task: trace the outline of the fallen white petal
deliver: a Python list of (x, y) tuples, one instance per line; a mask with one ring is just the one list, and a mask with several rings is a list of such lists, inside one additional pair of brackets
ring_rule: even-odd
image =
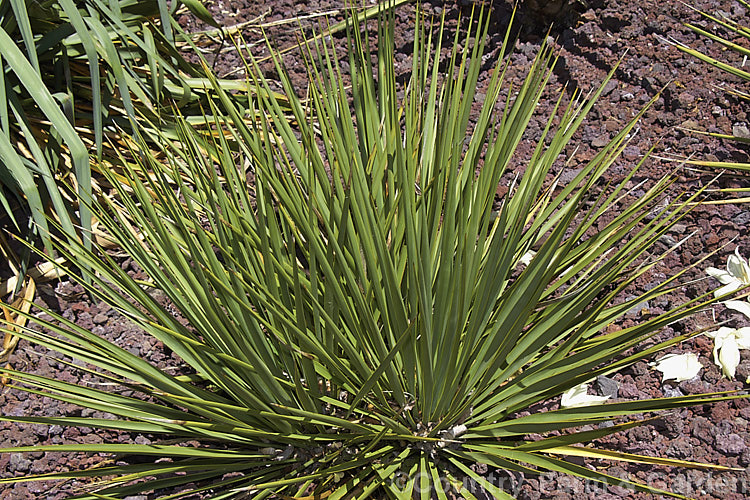
[(714, 339), (724, 339), (730, 336), (730, 335), (734, 335), (734, 328), (729, 328), (725, 326), (720, 326), (718, 330), (714, 330), (713, 332), (706, 332), (706, 335)]
[(563, 393), (560, 405), (563, 408), (587, 406), (598, 404), (608, 400), (611, 396), (596, 396), (587, 394), (588, 384), (584, 383), (574, 387)]
[(750, 349), (750, 327), (743, 327), (735, 330), (735, 339), (739, 349)]
[(719, 330), (712, 332), (707, 332), (706, 335), (714, 339), (714, 347), (713, 351), (714, 363), (718, 366), (722, 366), (719, 354), (725, 342), (730, 338), (734, 339), (734, 330), (730, 328), (726, 327), (720, 327)]
[(692, 379), (697, 375), (702, 367), (697, 356), (693, 353), (687, 353), (683, 354), (669, 354), (650, 364), (663, 373), (663, 382), (667, 380), (674, 380), (678, 382)]
[(707, 332), (705, 334), (710, 337), (721, 342), (725, 339), (729, 337), (734, 335), (734, 329), (726, 327), (720, 327), (717, 331)]
[(536, 254), (536, 252), (532, 250), (529, 250), (519, 259), (518, 264), (526, 266), (528, 266), (533, 258)]
[(727, 262), (727, 271), (733, 276), (739, 279), (747, 285), (750, 280), (750, 269), (747, 262), (739, 253), (739, 246), (735, 250), (735, 255), (729, 255)]
[(706, 268), (706, 273), (715, 278), (724, 285), (728, 284), (735, 281), (737, 279), (727, 271), (712, 267)]
[(707, 274), (717, 279), (723, 286), (713, 292), (716, 297), (725, 295), (750, 285), (750, 266), (747, 261), (739, 253), (739, 247), (737, 247), (733, 255), (730, 255), (727, 260), (726, 271), (711, 267), (706, 270)]
[(723, 303), (728, 308), (737, 311), (741, 313), (750, 319), (750, 303), (743, 301), (730, 300)]
[[(728, 338), (723, 342), (719, 348), (718, 357), (718, 363), (721, 367), (723, 373), (727, 378), (734, 379), (736, 369), (740, 361), (740, 355), (737, 343), (734, 337)], [(717, 348), (715, 345), (715, 353)]]
[(726, 295), (741, 289), (745, 286), (743, 283), (738, 280), (732, 280), (732, 281), (722, 286), (714, 291), (714, 297), (720, 297)]

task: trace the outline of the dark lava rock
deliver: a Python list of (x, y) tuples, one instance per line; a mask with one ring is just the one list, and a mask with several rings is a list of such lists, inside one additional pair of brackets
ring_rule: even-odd
[(9, 459), (8, 468), (10, 472), (28, 472), (31, 466), (31, 460), (25, 458), (24, 454), (20, 453), (11, 453)]
[(599, 392), (602, 396), (609, 396), (613, 399), (617, 398), (618, 396), (619, 383), (613, 379), (603, 376), (598, 376), (596, 380), (598, 386)]
[(732, 455), (737, 455), (742, 453), (747, 447), (745, 441), (737, 434), (734, 433), (726, 435), (717, 435), (715, 440), (717, 450)]
[(680, 459), (686, 459), (692, 456), (693, 451), (693, 447), (691, 443), (689, 438), (685, 437), (679, 437), (672, 442), (667, 449), (666, 453), (668, 456)]
[(698, 438), (704, 442), (709, 444), (713, 444), (716, 433), (716, 426), (711, 421), (704, 417), (696, 417), (691, 424), (691, 433), (694, 437)]

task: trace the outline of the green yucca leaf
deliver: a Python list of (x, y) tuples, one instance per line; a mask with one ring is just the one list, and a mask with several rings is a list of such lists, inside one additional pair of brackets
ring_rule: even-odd
[(222, 458), (229, 457), (247, 459), (265, 458), (263, 454), (255, 453), (255, 454), (232, 450), (225, 450), (194, 448), (179, 446), (123, 444), (79, 444), (77, 445), (60, 445), (6, 448), (7, 452), (24, 451), (49, 451), (72, 452), (82, 451), (123, 454), (151, 455), (177, 457), (181, 456), (215, 458)]
[[(669, 465), (713, 467), (578, 446), (637, 423), (580, 432), (578, 428), (634, 415), (744, 397), (726, 393), (610, 403), (514, 416), (595, 376), (619, 369), (695, 335), (690, 333), (646, 345), (656, 331), (716, 301), (709, 293), (628, 328), (610, 329), (636, 303), (673, 293), (688, 268), (628, 301), (620, 299), (670, 252), (655, 253), (652, 246), (699, 201), (700, 192), (674, 195), (673, 176), (656, 179), (635, 198), (627, 186), (644, 160), (620, 181), (608, 176), (636, 125), (637, 116), (566, 185), (551, 184), (564, 153), (606, 83), (587, 96), (561, 91), (538, 145), (504, 197), (496, 196), (497, 186), (514, 164), (515, 153), (547, 87), (555, 59), (552, 49), (544, 46), (516, 90), (502, 100), (508, 62), (499, 56), (478, 114), (475, 101), (490, 15), (481, 9), (472, 14), (469, 33), (456, 33), (447, 57), (448, 75), (438, 72), (445, 26), (416, 24), (410, 83), (400, 89), (393, 66), (395, 13), (382, 8), (377, 15), (377, 45), (372, 41), (354, 10), (345, 24), (349, 72), (345, 75), (334, 47), (320, 36), (302, 38), (300, 50), (311, 81), (303, 101), (286, 74), (278, 52), (271, 50), (283, 92), (274, 92), (253, 58), (246, 60), (248, 81), (228, 89), (209, 72), (199, 78), (209, 86), (202, 123), (174, 111), (174, 124), (161, 131), (144, 112), (144, 131), (119, 158), (123, 172), (103, 172), (120, 196), (98, 201), (84, 200), (108, 234), (148, 275), (148, 283), (134, 280), (107, 254), (76, 241), (54, 239), (56, 251), (80, 267), (62, 266), (87, 289), (176, 353), (192, 374), (175, 377), (56, 314), (18, 331), (18, 336), (86, 363), (86, 372), (101, 375), (112, 389), (106, 391), (10, 370), (5, 375), (26, 390), (107, 413), (112, 418), (72, 419), (67, 424), (159, 434), (184, 444), (198, 440), (200, 446), (153, 445), (148, 453), (172, 457), (148, 467), (123, 461), (81, 474), (39, 477), (102, 477), (83, 498), (115, 498), (148, 492), (163, 499), (201, 491), (215, 498), (434, 498), (449, 498), (441, 483), (465, 498), (474, 498), (468, 480), (502, 500), (511, 494), (470, 468), (473, 462), (531, 474), (551, 470), (654, 493), (678, 495), (614, 478), (562, 460), (567, 455)], [(67, 445), (59, 450), (144, 455), (138, 445)], [(63, 418), (7, 417), (8, 421), (62, 424)], [(165, 293), (176, 316), (149, 293), (155, 289)], [(525, 436), (565, 431), (535, 442)], [(49, 448), (29, 447), (2, 451), (37, 451)], [(195, 483), (187, 493), (169, 489)], [(112, 78), (129, 80), (125, 69)], [(112, 50), (107, 41), (96, 50)]]
[[(53, 96), (44, 85), (40, 85), (33, 67), (5, 31), (0, 30), (0, 44), (3, 48), (2, 54), (3, 60), (15, 74), (23, 87), (29, 94), (47, 119), (56, 124), (55, 133), (63, 142), (70, 152), (74, 168), (81, 183), (79, 194), (84, 200), (90, 197), (90, 188), (88, 160), (88, 153), (83, 143), (55, 101)], [(4, 165), (8, 175), (17, 182), (19, 186), (8, 186), (12, 189), (17, 188), (29, 199), (33, 218), (43, 232), (47, 232), (48, 225), (44, 215), (44, 207), (38, 188), (32, 178), (32, 171), (7, 138), (10, 131), (6, 131), (0, 145)], [(75, 231), (66, 210), (61, 210), (60, 217), (67, 234), (75, 237)], [(42, 178), (48, 181), (55, 178), (53, 173), (49, 168), (40, 172)], [(81, 216), (85, 226), (90, 225), (90, 215), (87, 209), (82, 209)], [(18, 98), (15, 95), (9, 98), (10, 104), (19, 103)], [(36, 167), (43, 168), (48, 164), (40, 162)], [(13, 111), (20, 114), (21, 109), (16, 107)], [(38, 147), (33, 150), (39, 159)], [(64, 206), (60, 203), (56, 208), (60, 209)], [(11, 88), (6, 83), (6, 92)]]

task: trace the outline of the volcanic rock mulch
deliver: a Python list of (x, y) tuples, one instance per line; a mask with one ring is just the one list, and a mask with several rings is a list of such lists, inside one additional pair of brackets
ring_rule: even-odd
[[(684, 28), (682, 22), (701, 20), (696, 13), (677, 0), (589, 0), (588, 5), (558, 16), (521, 9), (509, 80), (517, 84), (545, 39), (554, 45), (559, 55), (546, 97), (521, 146), (516, 168), (520, 169), (541, 135), (545, 119), (564, 83), (569, 96), (577, 86), (585, 92), (597, 86), (620, 60), (619, 66), (596, 107), (567, 151), (576, 155), (571, 168), (591, 157), (650, 100), (661, 92), (610, 175), (622, 176), (655, 145), (658, 156), (691, 156), (703, 160), (750, 162), (749, 148), (689, 133), (686, 129), (747, 135), (748, 105), (722, 89), (732, 85), (742, 88), (743, 83), (681, 53), (664, 40), (676, 40), (731, 63), (739, 63), (735, 56)], [(646, 425), (621, 432), (598, 443), (613, 450), (747, 468), (750, 464), (750, 402), (743, 400), (670, 412)], [(750, 241), (745, 230), (750, 218), (750, 204), (704, 205), (690, 214), (661, 242), (660, 251), (685, 238), (685, 243), (637, 285), (647, 289), (716, 249), (720, 250), (700, 267), (723, 267), (730, 252), (738, 246), (750, 255)], [(312, 14), (331, 13), (331, 22), (341, 20), (338, 2), (310, 0), (272, 0), (257, 2), (208, 2), (217, 20), (225, 26), (246, 23), (242, 31), (255, 56), (262, 58), (268, 50), (259, 40), (258, 22), (263, 24), (276, 47), (294, 47), (300, 29), (308, 31), (325, 18)], [(724, 379), (712, 361), (712, 340), (703, 335), (674, 348), (673, 352), (696, 352), (704, 368), (695, 379), (677, 384), (662, 384), (660, 376), (643, 361), (593, 385), (598, 393), (631, 399), (742, 389), (750, 372), (750, 352), (744, 351), (735, 381)], [(181, 370), (180, 361), (158, 342), (144, 336), (113, 311), (87, 300), (80, 287), (64, 281), (41, 289), (37, 301), (167, 370)], [(740, 499), (750, 497), (750, 472), (727, 473), (587, 461), (579, 463), (620, 478), (630, 478), (691, 497), (705, 499)], [(551, 473), (532, 478), (479, 468), (488, 478), (523, 499), (621, 498), (644, 499), (653, 496)], [(104, 441), (150, 443), (159, 437), (48, 426), (1, 423), (0, 447), (69, 442), (96, 443)], [(0, 455), (0, 468), (4, 477), (70, 470), (105, 464), (112, 457), (41, 453)], [(40, 347), (22, 342), (10, 361), (13, 367), (49, 377), (107, 388), (102, 382)], [(0, 394), (0, 407), (6, 415), (81, 416), (106, 416), (7, 387)], [(625, 319), (623, 327), (703, 293), (718, 285), (696, 270), (677, 294), (634, 309)], [(0, 499), (66, 499), (82, 482), (46, 482), (8, 484), (0, 488)], [(486, 70), (479, 82), (476, 99), (480, 102), (511, 15), (509, 4), (495, 1)], [(409, 54), (414, 18), (413, 6), (398, 10), (396, 72), (404, 82), (410, 69)], [(674, 325), (659, 334), (659, 338), (712, 326), (725, 318), (738, 327), (743, 320), (718, 308)], [(439, 19), (445, 9), (450, 30), (467, 22), (473, 3), (434, 0), (423, 5), (425, 11)], [(242, 64), (233, 51), (220, 50), (213, 40), (205, 49), (218, 74), (242, 77)], [(750, 15), (735, 1), (697, 0), (692, 5), (709, 13), (726, 14), (750, 25)], [(682, 167), (673, 195), (703, 187), (717, 173)], [(651, 158), (632, 182), (657, 178), (679, 165)], [(305, 71), (297, 52), (291, 50), (283, 59), (301, 94), (305, 91)], [(714, 188), (750, 187), (750, 176), (727, 173), (719, 179)], [(186, 15), (179, 21), (190, 30), (202, 28)], [(271, 62), (260, 62), (266, 77), (276, 76)], [(136, 275), (141, 271), (127, 259), (121, 265)], [(333, 36), (340, 53), (344, 53), (344, 38)], [(715, 201), (731, 195), (716, 193), (708, 196)], [(537, 411), (555, 408), (554, 400)], [(280, 22), (301, 17), (299, 24)], [(549, 22), (556, 21), (548, 36)]]

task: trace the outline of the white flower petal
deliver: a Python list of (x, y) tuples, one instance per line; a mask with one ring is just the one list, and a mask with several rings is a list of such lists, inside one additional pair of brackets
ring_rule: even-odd
[(684, 354), (669, 354), (661, 358), (652, 364), (655, 368), (663, 373), (663, 382), (667, 380), (674, 380), (678, 382), (692, 379), (697, 375), (702, 367), (697, 356), (693, 353), (686, 353)]
[(519, 259), (518, 264), (526, 266), (528, 266), (533, 258), (536, 254), (536, 252), (532, 250), (529, 250)]
[(726, 327), (720, 327), (717, 331), (707, 332), (704, 334), (720, 342), (729, 337), (734, 335), (734, 329)]
[(587, 395), (588, 385), (584, 383), (574, 387), (563, 393), (560, 405), (562, 408), (566, 408), (586, 406), (598, 404), (608, 400), (610, 396), (601, 396)]
[(727, 271), (732, 275), (743, 282), (745, 285), (750, 284), (750, 267), (748, 264), (747, 260), (740, 256), (739, 251), (739, 246), (735, 250), (735, 255), (729, 255), (727, 262)]
[(723, 286), (713, 293), (717, 297), (733, 292), (746, 286), (750, 285), (750, 266), (747, 261), (739, 253), (739, 246), (733, 255), (730, 255), (727, 260), (726, 272), (711, 266), (706, 270), (707, 274), (717, 279)]
[(710, 267), (706, 269), (706, 273), (715, 278), (721, 283), (725, 285), (730, 283), (736, 281), (736, 278), (731, 274), (725, 270), (717, 269), (719, 268)]
[(727, 339), (722, 345), (719, 350), (718, 357), (719, 365), (721, 366), (723, 374), (730, 379), (734, 378), (736, 369), (740, 361), (740, 355), (738, 346), (734, 339)]
[(706, 335), (714, 339), (714, 347), (713, 351), (714, 363), (719, 366), (722, 366), (719, 355), (720, 351), (724, 344), (730, 337), (734, 340), (734, 330), (730, 328), (724, 327), (720, 327), (719, 330), (712, 332), (707, 332)]
[(735, 338), (739, 349), (750, 349), (750, 327), (743, 327), (735, 330)]
[(728, 308), (740, 312), (748, 318), (750, 318), (750, 303), (744, 301), (740, 301), (731, 300), (723, 303)]
[(738, 290), (746, 286), (738, 280), (734, 280), (719, 288), (714, 291), (714, 296), (718, 297), (729, 294)]

